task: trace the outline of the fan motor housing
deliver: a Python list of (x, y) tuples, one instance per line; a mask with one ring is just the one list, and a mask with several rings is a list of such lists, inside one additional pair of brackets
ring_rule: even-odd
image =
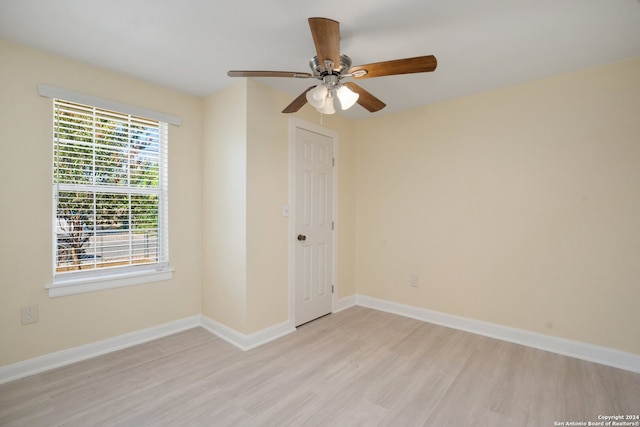
[(329, 74), (335, 74), (342, 75), (347, 73), (351, 67), (352, 63), (351, 58), (346, 55), (340, 54), (340, 67), (336, 70), (327, 70), (324, 64), (320, 63), (320, 61), (316, 55), (309, 61), (309, 65), (311, 69), (314, 76), (319, 77)]

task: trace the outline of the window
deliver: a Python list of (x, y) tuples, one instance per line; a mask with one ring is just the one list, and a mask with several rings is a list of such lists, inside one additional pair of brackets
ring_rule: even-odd
[[(168, 263), (168, 187), (167, 163), (168, 123), (70, 101), (54, 99), (53, 118), (53, 243), (54, 282), (50, 287), (50, 291), (68, 286), (90, 285), (79, 290), (62, 292), (57, 295), (137, 283), (142, 278), (167, 271)], [(145, 282), (164, 279), (152, 276)]]

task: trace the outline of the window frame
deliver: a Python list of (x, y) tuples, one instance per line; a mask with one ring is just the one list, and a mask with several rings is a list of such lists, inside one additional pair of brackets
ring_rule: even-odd
[[(161, 281), (170, 280), (173, 275), (173, 269), (169, 266), (168, 211), (168, 176), (167, 171), (163, 169), (164, 179), (164, 185), (160, 187), (158, 209), (159, 213), (158, 236), (159, 241), (158, 245), (162, 247), (158, 262), (145, 264), (132, 264), (123, 266), (104, 268), (96, 268), (56, 274), (56, 254), (58, 249), (55, 235), (57, 228), (57, 184), (52, 181), (52, 231), (50, 235), (52, 239), (52, 282), (46, 285), (50, 297), (55, 297)], [(159, 122), (164, 128), (167, 140), (159, 148), (164, 151), (163, 167), (168, 168), (168, 125), (180, 125), (182, 120), (178, 117), (145, 109), (85, 95), (44, 85), (38, 85), (39, 94), (44, 97), (52, 98), (52, 113), (54, 113), (53, 99), (59, 99), (74, 103), (86, 105), (103, 110), (115, 111), (122, 114), (146, 118)], [(52, 167), (55, 162), (52, 155)], [(53, 133), (55, 123), (51, 128)]]

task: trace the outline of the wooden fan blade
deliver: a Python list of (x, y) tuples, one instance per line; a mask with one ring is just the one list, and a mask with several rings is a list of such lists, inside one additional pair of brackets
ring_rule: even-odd
[(376, 97), (358, 85), (352, 82), (347, 82), (343, 84), (354, 92), (359, 94), (359, 98), (356, 102), (366, 109), (371, 112), (375, 112), (380, 110), (384, 108), (386, 104)]
[(352, 76), (355, 78), (360, 79), (384, 76), (415, 73), (428, 72), (434, 71), (437, 66), (437, 59), (432, 55), (416, 57), (380, 62), (352, 67), (348, 73), (354, 73), (361, 70), (367, 71), (363, 76)]
[(296, 112), (301, 108), (307, 103), (306, 94), (309, 90), (313, 89), (316, 86), (311, 86), (302, 93), (295, 99), (283, 110), (282, 109), (282, 113), (292, 113)]
[(283, 77), (304, 78), (308, 78), (312, 77), (312, 74), (304, 72), (278, 71), (252, 71), (236, 70), (232, 70), (227, 72), (228, 77)]
[(323, 67), (326, 59), (332, 61), (334, 70), (339, 70), (340, 66), (340, 37), (339, 22), (325, 18), (308, 18), (309, 23), (317, 54), (318, 60)]

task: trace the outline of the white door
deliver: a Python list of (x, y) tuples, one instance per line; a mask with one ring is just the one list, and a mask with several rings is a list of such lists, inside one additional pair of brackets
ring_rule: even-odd
[(333, 248), (333, 141), (331, 137), (296, 127), (295, 140), (296, 147), (295, 184), (295, 232), (293, 236), (295, 248), (295, 322), (297, 326), (332, 312)]

